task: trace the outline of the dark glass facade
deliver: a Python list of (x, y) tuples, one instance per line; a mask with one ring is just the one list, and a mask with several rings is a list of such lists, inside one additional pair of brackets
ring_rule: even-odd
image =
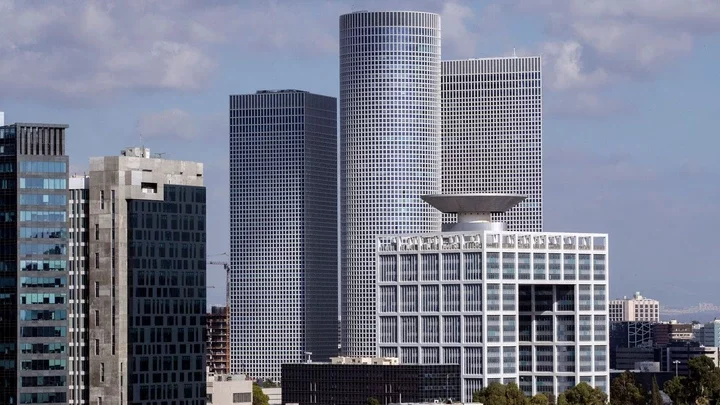
[(380, 404), (419, 402), (431, 402), (435, 400), (460, 399), (460, 365), (374, 365), (344, 364), (311, 364), (282, 364), (282, 403), (341, 405), (353, 405), (365, 403), (367, 399), (372, 397), (378, 400)]
[(65, 154), (64, 136), (67, 126), (42, 124), (14, 124), (0, 128), (0, 404), (67, 403), (68, 349), (67, 194), (67, 178), (68, 158)]
[(204, 187), (164, 185), (164, 201), (128, 200), (128, 316), (129, 339), (128, 346), (129, 367), (128, 372), (128, 402), (134, 404), (155, 404), (200, 405), (205, 403), (206, 394), (205, 359), (206, 273), (205, 255), (206, 231), (206, 196)]

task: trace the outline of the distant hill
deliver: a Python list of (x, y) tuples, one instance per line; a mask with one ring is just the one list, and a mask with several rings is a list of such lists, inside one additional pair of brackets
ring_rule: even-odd
[(717, 318), (720, 319), (720, 313), (713, 311), (708, 311), (704, 312), (699, 312), (686, 314), (682, 314), (662, 315), (661, 311), (661, 321), (665, 321), (676, 320), (682, 323), (690, 323), (694, 321), (697, 321), (701, 323), (705, 323), (710, 322)]

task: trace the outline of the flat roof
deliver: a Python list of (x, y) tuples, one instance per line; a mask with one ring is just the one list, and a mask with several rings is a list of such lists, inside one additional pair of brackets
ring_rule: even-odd
[(443, 213), (461, 214), (466, 213), (504, 213), (524, 200), (526, 196), (511, 194), (493, 194), (488, 193), (484, 194), (441, 194), (420, 196), (423, 200)]

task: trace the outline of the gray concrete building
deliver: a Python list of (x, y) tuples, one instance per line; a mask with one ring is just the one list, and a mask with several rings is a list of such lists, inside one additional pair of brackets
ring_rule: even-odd
[(88, 179), (73, 182), (72, 200), (83, 213), (73, 217), (73, 267), (81, 277), (73, 282), (77, 289), (85, 285), (85, 304), (78, 307), (86, 313), (75, 316), (81, 320), (86, 317), (86, 364), (79, 364), (79, 370), (87, 370), (84, 388), (90, 404), (142, 404), (171, 403), (179, 405), (205, 404), (206, 397), (205, 338), (204, 332), (206, 302), (205, 273), (206, 265), (205, 190), (203, 183), (203, 167), (202, 163), (153, 158), (147, 148), (128, 148), (119, 156), (91, 158)]
[(280, 380), (282, 364), (303, 362), (310, 352), (313, 360), (327, 359), (337, 353), (337, 104), (334, 98), (297, 90), (280, 90), (230, 96), (230, 242), (231, 373), (246, 373), (253, 378)]
[(67, 179), (68, 157), (65, 153), (65, 125), (24, 123), (0, 126), (0, 404), (32, 403), (68, 403), (68, 311), (67, 230)]

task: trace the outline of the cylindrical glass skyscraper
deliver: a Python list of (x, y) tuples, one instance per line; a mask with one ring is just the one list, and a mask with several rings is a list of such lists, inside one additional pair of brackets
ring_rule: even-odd
[(440, 193), (441, 129), (440, 107), (441, 41), (440, 16), (432, 13), (401, 11), (366, 12), (362, 11), (340, 16), (340, 49), (341, 221), (342, 343), (344, 355), (353, 356), (372, 356), (376, 355), (375, 322), (375, 237), (384, 234), (407, 234), (439, 231), (441, 218), (439, 212), (421, 200), (420, 195)]

